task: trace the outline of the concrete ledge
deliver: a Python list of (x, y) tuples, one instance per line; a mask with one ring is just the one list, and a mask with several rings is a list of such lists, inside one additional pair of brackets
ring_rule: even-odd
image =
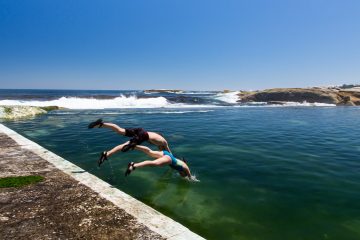
[(91, 189), (102, 197), (106, 199), (136, 218), (136, 220), (149, 228), (149, 229), (165, 238), (173, 240), (186, 240), (190, 239), (199, 240), (204, 238), (192, 232), (187, 228), (177, 222), (146, 205), (127, 194), (114, 187), (72, 163), (51, 152), (32, 141), (24, 137), (12, 130), (1, 124), (0, 125), (0, 131), (6, 134), (15, 141), (23, 148), (31, 151), (52, 164), (57, 168)]

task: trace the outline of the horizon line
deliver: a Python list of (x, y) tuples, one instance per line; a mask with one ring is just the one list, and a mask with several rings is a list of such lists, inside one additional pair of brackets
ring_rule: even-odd
[(340, 85), (336, 84), (332, 85), (331, 84), (324, 86), (318, 86), (296, 87), (276, 87), (268, 88), (250, 89), (252, 90), (246, 89), (237, 89), (237, 90), (225, 88), (220, 90), (200, 90), (192, 89), (168, 88), (157, 88), (135, 89), (84, 89), (62, 88), (0, 88), (0, 90), (44, 90), (73, 91), (144, 91), (149, 90), (178, 91), (200, 91), (198, 92), (207, 91), (227, 91), (225, 90), (232, 91), (255, 91), (268, 89), (285, 88), (308, 88), (325, 87), (329, 88), (330, 87), (339, 87), (349, 85), (360, 86), (360, 84), (354, 83), (345, 83)]

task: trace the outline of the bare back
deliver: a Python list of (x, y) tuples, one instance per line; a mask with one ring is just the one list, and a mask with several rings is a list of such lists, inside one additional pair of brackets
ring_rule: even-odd
[(160, 150), (166, 150), (170, 152), (171, 152), (169, 148), (168, 143), (165, 138), (160, 135), (160, 134), (153, 132), (148, 132), (149, 138), (149, 142), (159, 147)]

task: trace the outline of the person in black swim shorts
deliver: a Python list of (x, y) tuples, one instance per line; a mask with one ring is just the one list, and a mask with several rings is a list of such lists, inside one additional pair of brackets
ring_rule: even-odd
[(119, 151), (125, 152), (131, 149), (134, 149), (136, 145), (139, 145), (144, 142), (147, 141), (159, 147), (160, 152), (164, 150), (171, 153), (169, 148), (168, 143), (165, 138), (158, 133), (145, 131), (143, 128), (123, 128), (113, 123), (107, 123), (102, 121), (102, 119), (98, 119), (88, 125), (89, 130), (96, 127), (100, 128), (103, 127), (111, 129), (121, 135), (126, 136), (131, 138), (130, 140), (113, 148), (112, 150), (102, 152), (98, 161), (99, 166), (110, 156), (115, 153)]

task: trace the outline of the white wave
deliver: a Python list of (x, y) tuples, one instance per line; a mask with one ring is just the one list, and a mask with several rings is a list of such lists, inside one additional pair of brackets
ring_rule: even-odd
[(146, 114), (178, 114), (193, 113), (204, 113), (213, 111), (215, 110), (200, 110), (196, 111), (164, 111), (148, 112), (143, 112)]
[(269, 104), (266, 102), (249, 102), (242, 105), (237, 105), (232, 107), (240, 108), (259, 107), (332, 107), (337, 106), (334, 104), (320, 103), (314, 102), (316, 103), (301, 102), (303, 103), (297, 102), (285, 102), (281, 104)]
[(122, 95), (121, 96), (113, 99), (100, 99), (86, 98), (66, 97), (62, 97), (58, 99), (54, 100), (44, 101), (30, 101), (8, 100), (4, 100), (0, 101), (0, 105), (5, 105), (38, 106), (57, 106), (66, 108), (71, 109), (95, 109), (118, 108), (159, 108), (168, 106), (170, 104), (166, 98), (162, 97), (150, 98), (145, 98), (139, 99), (134, 96), (127, 97)]
[(191, 91), (187, 92), (180, 92), (175, 94), (190, 95), (207, 95), (214, 94), (214, 92), (197, 91), (196, 91)]
[(309, 107), (332, 107), (337, 105), (335, 104), (319, 103), (317, 102), (313, 103), (309, 103), (305, 101), (301, 103), (299, 102), (287, 102), (283, 105), (281, 106), (292, 107), (300, 106)]
[(245, 104), (248, 104), (246, 105), (255, 106), (262, 106), (267, 104), (267, 102), (249, 102)]
[(200, 110), (196, 111), (185, 111), (171, 112), (163, 112), (167, 114), (174, 113), (180, 114), (187, 113), (205, 113), (215, 111), (213, 110)]
[(228, 103), (233, 103), (233, 104), (237, 103), (238, 99), (239, 101), (239, 95), (238, 97), (239, 91), (233, 91), (235, 92), (223, 93), (219, 93), (215, 95), (215, 99)]
[(324, 103), (320, 103), (314, 102), (316, 103), (301, 102), (303, 103), (295, 102), (285, 102), (282, 104), (269, 104), (266, 102), (247, 102), (249, 103), (245, 103), (242, 105), (237, 105), (232, 107), (239, 108), (247, 108), (266, 107), (272, 107), (276, 108), (277, 107), (279, 108), (284, 107), (333, 107), (337, 106), (334, 104)]
[(144, 94), (148, 94), (148, 95), (152, 94), (167, 93), (177, 94), (186, 95), (209, 95), (214, 94), (217, 92), (203, 91), (178, 91), (164, 90), (160, 90), (162, 91), (158, 91), (148, 92), (144, 91)]
[(180, 94), (184, 92), (185, 91), (179, 90), (173, 90), (163, 89), (160, 89), (156, 90), (151, 90), (150, 92), (148, 91), (144, 91), (145, 94), (154, 94), (165, 93)]
[(50, 112), (51, 115), (76, 115), (79, 113), (71, 112)]
[(149, 98), (138, 98), (135, 96), (131, 96), (127, 97), (123, 95), (113, 99), (100, 99), (88, 98), (66, 97), (62, 97), (58, 99), (54, 100), (42, 101), (34, 101), (12, 100), (1, 100), (0, 105), (37, 106), (41, 107), (48, 106), (56, 106), (71, 109), (108, 109), (131, 108), (191, 108), (218, 107), (214, 105), (194, 105), (177, 103), (175, 104), (170, 103), (167, 99), (163, 97)]
[[(82, 115), (123, 115), (132, 114), (130, 113), (115, 112), (117, 111), (113, 112), (95, 112), (85, 113), (81, 112)], [(68, 112), (61, 111), (57, 112), (50, 112), (51, 115), (76, 115), (80, 113), (79, 111), (73, 112)]]

